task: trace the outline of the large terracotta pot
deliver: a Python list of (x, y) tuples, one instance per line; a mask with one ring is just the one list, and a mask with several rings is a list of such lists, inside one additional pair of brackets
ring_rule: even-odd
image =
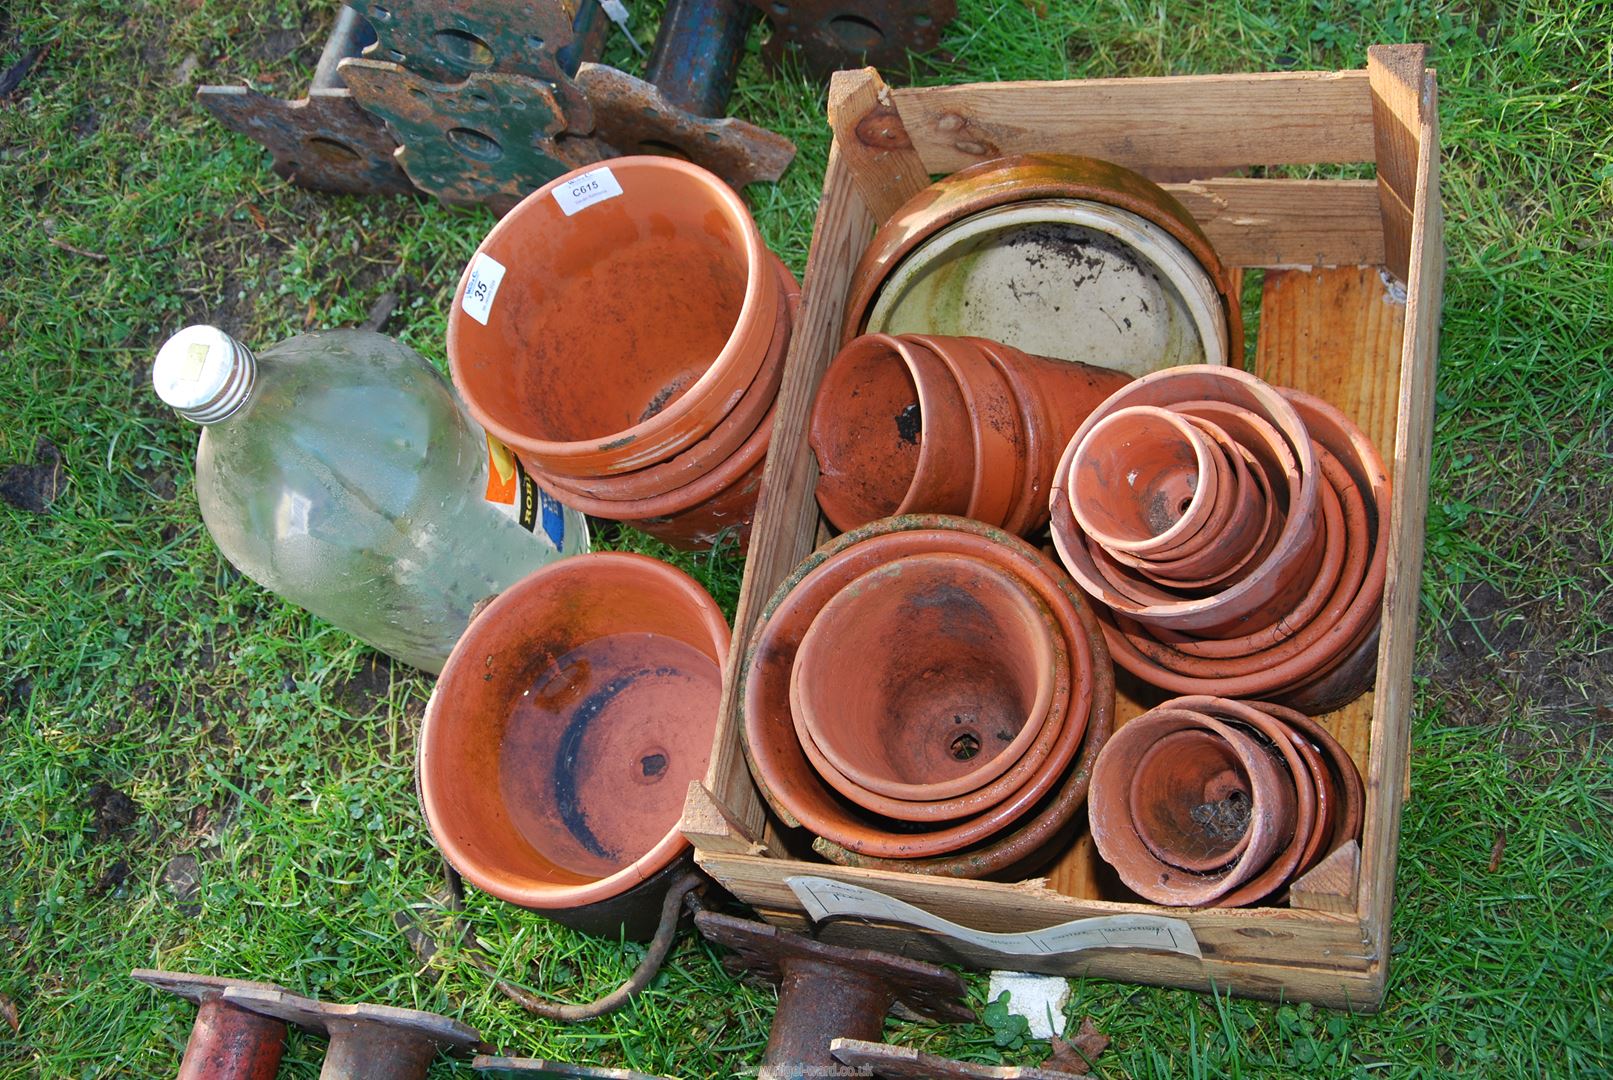
[[(885, 326), (868, 326), (868, 317), (889, 278), (918, 276), (911, 255), (950, 274), (967, 269), (982, 248), (1027, 251), (1026, 270), (1047, 273), (1051, 282), (1064, 287), (1091, 275), (1089, 245), (1128, 244), (1118, 234), (1154, 230), (1163, 241), (1131, 241), (1153, 250), (1159, 277), (1172, 278), (1163, 249), (1175, 244), (1208, 282), (1219, 323), (1209, 335), (1222, 360), (1242, 346), (1243, 329), (1237, 296), (1212, 247), (1186, 210), (1161, 188), (1137, 174), (1107, 162), (1065, 155), (1035, 154), (996, 159), (965, 169), (928, 186), (903, 205), (880, 227), (853, 274), (844, 323), (845, 340)], [(1090, 337), (1089, 314), (1061, 302), (1043, 311), (1009, 288), (1010, 278), (1023, 283), (1024, 273), (996, 275), (1008, 292), (1003, 305), (990, 305), (979, 291), (959, 304), (943, 289), (923, 305), (921, 325), (892, 325), (892, 332), (916, 331), (986, 337), (1037, 354), (1115, 366), (1112, 356), (1067, 355), (1067, 349)], [(967, 236), (930, 256), (916, 256), (917, 248), (967, 225), (971, 218), (993, 236)], [(1013, 216), (1037, 212), (1024, 204), (1046, 205), (1045, 226)], [(1083, 207), (1090, 210), (1087, 227), (1063, 219)], [(1170, 353), (1157, 347), (1146, 350), (1157, 359)]]
[[(932, 857), (978, 845), (1032, 811), (1055, 788), (1074, 759), (1094, 709), (1112, 710), (1113, 686), (1101, 637), (1084, 606), (1042, 555), (1016, 538), (976, 522), (932, 514), (882, 520), (838, 538), (803, 562), (780, 587), (767, 606), (749, 644), (744, 674), (744, 750), (760, 791), (787, 825), (806, 828), (860, 855), (902, 859)], [(801, 640), (813, 616), (849, 579), (895, 557), (938, 551), (955, 552), (999, 563), (1031, 587), (1062, 625), (1070, 661), (1072, 694), (1065, 726), (1042, 768), (1017, 792), (975, 817), (944, 828), (918, 831), (870, 813), (838, 797), (809, 762), (796, 736), (788, 701), (789, 675)]]
[(690, 781), (704, 776), (715, 730), (729, 630), (717, 605), (691, 578), (667, 564), (637, 554), (595, 553), (552, 563), (503, 592), (471, 625), (452, 652), (428, 704), (420, 740), (418, 775), (422, 804), (434, 841), (465, 880), (493, 895), (590, 932), (649, 936), (657, 919), (661, 898), (690, 849), (676, 827)]
[[(1023, 758), (1047, 721), (1055, 686), (1057, 625), (1018, 577), (981, 561), (946, 553), (896, 558), (857, 577), (820, 609), (802, 640), (791, 672), (790, 701), (797, 734), (809, 755), (815, 746), (840, 774), (862, 788), (899, 800), (931, 802), (971, 792), (996, 779)], [(856, 802), (855, 791), (839, 789)]]
[(560, 177), (521, 201), (484, 239), (454, 295), (447, 344), (454, 382), (475, 418), (526, 460), (555, 475), (596, 476), (633, 471), (674, 457), (708, 436), (751, 387), (772, 344), (781, 294), (778, 276), (745, 204), (720, 178), (686, 161), (650, 156), (621, 158)]

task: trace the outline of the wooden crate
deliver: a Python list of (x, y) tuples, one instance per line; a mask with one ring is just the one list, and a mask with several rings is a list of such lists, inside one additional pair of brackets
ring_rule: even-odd
[[(889, 89), (872, 69), (836, 74), (828, 98), (833, 142), (746, 570), (714, 757), (705, 783), (692, 786), (682, 825), (707, 873), (774, 923), (802, 927), (806, 914), (784, 879), (808, 873), (869, 887), (976, 930), (1019, 933), (1085, 917), (1140, 913), (1177, 915), (1192, 925), (1203, 959), (1132, 948), (1014, 957), (901, 924), (836, 919), (821, 929), (824, 938), (979, 967), (1010, 967), (1375, 1009), (1383, 997), (1400, 813), (1406, 790), (1411, 660), (1418, 608), (1443, 265), (1435, 81), (1421, 46), (1379, 46), (1360, 70)], [(1193, 213), (1229, 267), (1265, 269), (1254, 366), (1262, 378), (1317, 393), (1350, 414), (1376, 442), (1393, 468), (1392, 539), (1375, 692), (1323, 720), (1352, 752), (1367, 783), (1366, 817), (1361, 845), (1347, 844), (1295, 885), (1289, 908), (1189, 911), (1128, 902), (1084, 835), (1037, 880), (1014, 883), (959, 881), (841, 868), (811, 859), (809, 846), (778, 828), (753, 785), (741, 749), (739, 663), (759, 612), (782, 578), (814, 547), (822, 528), (814, 497), (816, 466), (805, 439), (810, 403), (840, 337), (850, 275), (875, 226), (931, 178), (990, 157), (1028, 151), (1066, 152), (1108, 159), (1161, 178), (1188, 175), (1216, 178), (1164, 185)], [(1375, 162), (1376, 180), (1294, 180), (1221, 175), (1241, 167)], [(1117, 704), (1118, 721), (1138, 715), (1147, 695), (1133, 684)]]

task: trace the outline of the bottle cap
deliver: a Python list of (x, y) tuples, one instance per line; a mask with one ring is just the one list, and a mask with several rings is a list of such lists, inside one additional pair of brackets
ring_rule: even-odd
[(188, 419), (204, 425), (219, 422), (232, 414), (250, 397), (257, 363), (251, 352), (223, 331), (208, 325), (192, 325), (174, 334), (158, 351), (152, 371), (153, 384), (160, 398)]

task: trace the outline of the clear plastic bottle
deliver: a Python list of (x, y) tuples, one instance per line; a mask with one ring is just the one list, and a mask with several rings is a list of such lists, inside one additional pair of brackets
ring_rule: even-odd
[(183, 415), (203, 425), (197, 453), (196, 488), (203, 518), (219, 548), (236, 568), (261, 585), (405, 663), (436, 673), (469, 622), (472, 606), (554, 559), (588, 549), (586, 520), (539, 489), (507, 449), (487, 435), (464, 410), (449, 384), (418, 353), (377, 332), (339, 330), (300, 335), (254, 354), (216, 327), (191, 326), (172, 337), (157, 354), (152, 377), (159, 396)]

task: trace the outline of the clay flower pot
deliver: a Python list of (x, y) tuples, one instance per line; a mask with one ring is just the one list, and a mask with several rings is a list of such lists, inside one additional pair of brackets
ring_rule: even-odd
[(962, 514), (968, 509), (974, 472), (972, 429), (962, 393), (939, 358), (922, 346), (885, 335), (869, 335), (844, 345), (823, 376), (811, 414), (808, 440), (819, 463), (818, 504), (832, 524), (844, 531), (887, 516), (917, 512)]
[(1360, 839), (1364, 814), (1365, 792), (1359, 770), (1345, 748), (1322, 723), (1303, 712), (1274, 703), (1257, 701), (1248, 703), (1288, 725), (1308, 741), (1324, 761), (1333, 779), (1333, 788), (1337, 798), (1330, 836), (1316, 857), (1317, 862), (1348, 841)]
[[(1175, 354), (1142, 331), (1165, 307), (1212, 309), (1207, 317), (1185, 318), (1174, 338), (1196, 336), (1205, 342), (1197, 357), (1224, 363), (1229, 343), (1242, 343), (1243, 333), (1237, 297), (1219, 260), (1191, 216), (1165, 191), (1139, 175), (1107, 162), (1065, 155), (1037, 154), (1000, 158), (965, 169), (928, 186), (903, 205), (880, 227), (854, 272), (844, 321), (845, 341), (870, 330), (900, 333), (911, 331), (982, 337), (1039, 355), (1104, 365), (1136, 374), (1196, 353)], [(1145, 314), (1137, 304), (1132, 329), (1117, 319), (1115, 341), (1094, 341), (1092, 305), (1068, 303), (1071, 291), (1094, 275), (1089, 260), (1127, 251), (1161, 280), (1137, 279), (1144, 291), (1172, 283)], [(884, 306), (879, 324), (869, 322), (877, 298)], [(1136, 360), (1136, 370), (1116, 360), (1125, 354)], [(1113, 260), (1113, 270), (1126, 270), (1125, 260)], [(914, 325), (902, 321), (911, 309)]]
[(1142, 557), (1168, 557), (1193, 538), (1210, 519), (1217, 505), (1219, 469), (1216, 446), (1191, 423), (1165, 409), (1143, 406), (1113, 410), (1089, 429), (1076, 448), (1067, 479), (1070, 510), (1087, 537), (1107, 550)]
[(452, 866), (481, 890), (591, 933), (649, 936), (674, 869), (687, 861), (688, 845), (676, 828), (690, 781), (704, 776), (713, 740), (730, 631), (715, 603), (689, 576), (661, 562), (633, 554), (596, 553), (552, 563), (507, 589), (470, 626), (453, 651), (433, 691), (419, 740), (418, 779), (423, 809), (434, 840)]
[[(787, 826), (801, 826), (859, 855), (898, 859), (929, 858), (980, 845), (1032, 812), (1062, 781), (1082, 742), (1091, 715), (1097, 710), (1112, 710), (1113, 687), (1101, 635), (1085, 606), (1041, 553), (1005, 533), (973, 521), (936, 515), (916, 515), (882, 520), (839, 537), (804, 561), (781, 585), (767, 605), (749, 643), (743, 675), (744, 751), (760, 791)], [(896, 557), (948, 551), (995, 563), (1019, 577), (1053, 614), (1063, 631), (1070, 667), (1071, 692), (1065, 723), (1042, 766), (1008, 798), (953, 826), (923, 830), (871, 814), (838, 796), (813, 767), (796, 737), (789, 702), (790, 674), (800, 642), (815, 615), (849, 580)], [(962, 798), (990, 790), (988, 785)]]
[(829, 600), (813, 620), (798, 649), (791, 673), (791, 710), (804, 748), (815, 745), (840, 774), (865, 789), (899, 800), (930, 802), (972, 792), (998, 777), (1023, 758), (1047, 720), (1055, 683), (1055, 625), (1018, 577), (988, 564), (952, 554), (906, 556), (866, 572)]
[[(719, 177), (682, 160), (649, 156), (620, 158), (557, 178), (523, 200), (485, 237), (458, 288), (450, 313), (447, 344), (454, 382), (475, 418), (525, 459), (554, 475), (597, 476), (633, 471), (674, 457), (711, 433), (751, 386), (773, 341), (781, 293), (778, 276), (744, 202)], [(594, 199), (579, 206), (575, 196), (590, 183)]]
[[(1135, 893), (1152, 902), (1175, 906), (1202, 906), (1220, 901), (1259, 876), (1296, 833), (1294, 785), (1271, 754), (1250, 734), (1203, 713), (1162, 706), (1124, 724), (1110, 739), (1093, 770), (1089, 814), (1092, 835), (1100, 855)], [(1200, 733), (1208, 737), (1167, 743), (1165, 753), (1155, 749), (1170, 736)]]

